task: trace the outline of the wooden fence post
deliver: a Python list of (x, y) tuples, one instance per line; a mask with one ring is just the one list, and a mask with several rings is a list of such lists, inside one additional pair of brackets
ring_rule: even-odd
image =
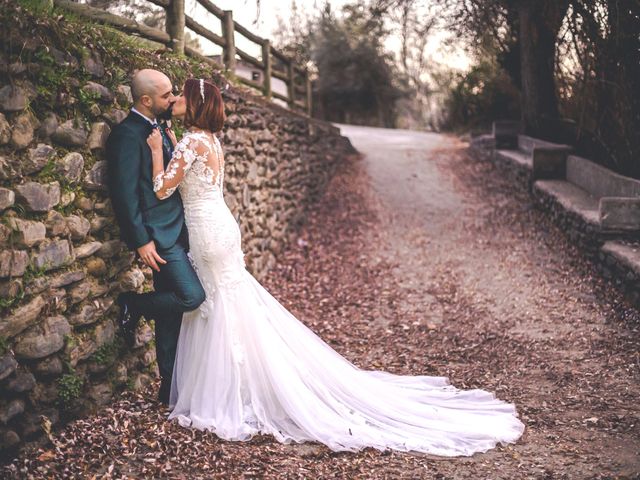
[[(166, 14), (166, 32), (127, 18), (112, 14), (101, 9), (78, 3), (79, 0), (31, 0), (43, 3), (52, 2), (57, 6), (61, 6), (83, 16), (105, 23), (125, 32), (141, 36), (169, 47), (176, 53), (189, 56), (218, 67), (219, 62), (204, 55), (195, 48), (185, 45), (186, 27), (223, 49), (223, 62), (227, 71), (235, 75), (236, 71), (236, 55), (245, 62), (261, 70), (264, 76), (262, 83), (237, 75), (237, 80), (255, 89), (260, 89), (265, 97), (270, 100), (276, 98), (285, 101), (291, 110), (306, 111), (311, 117), (312, 105), (312, 90), (309, 71), (295, 64), (294, 60), (276, 49), (272, 49), (270, 40), (261, 38), (233, 20), (232, 10), (222, 10), (209, 0), (195, 0), (202, 6), (222, 22), (222, 36), (216, 34), (186, 14), (185, 9), (186, 0), (147, 0), (164, 9)], [(251, 42), (261, 46), (261, 59), (253, 56), (235, 45), (235, 30)], [(288, 96), (272, 90), (272, 76), (286, 83)], [(273, 58), (277, 59), (278, 66), (282, 63), (285, 68), (284, 72), (273, 66)], [(295, 82), (299, 77), (302, 81), (302, 88)], [(323, 108), (322, 101), (317, 108)]]
[(312, 87), (308, 67), (305, 70), (305, 78), (306, 100), (306, 105), (307, 113), (311, 118), (312, 108)]
[(236, 61), (235, 36), (234, 34), (235, 30), (233, 18), (231, 10), (225, 10), (222, 25), (222, 31), (225, 42), (225, 46), (223, 48), (223, 60), (226, 69), (235, 75)]
[(165, 9), (166, 15), (166, 30), (171, 38), (171, 47), (174, 52), (180, 54), (184, 54), (185, 40), (185, 9), (184, 0), (171, 0)]
[(294, 62), (290, 59), (287, 64), (287, 75), (288, 83), (287, 81), (288, 95), (288, 99), (289, 97), (288, 104), (290, 109), (295, 109), (295, 73)]
[(270, 41), (267, 39), (262, 42), (262, 50), (263, 70), (264, 74), (263, 83), (263, 93), (265, 97), (270, 98), (272, 90), (271, 89), (271, 85), (272, 65), (270, 51)]

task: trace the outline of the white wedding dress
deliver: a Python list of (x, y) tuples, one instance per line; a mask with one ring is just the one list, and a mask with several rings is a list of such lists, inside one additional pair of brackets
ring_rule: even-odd
[(445, 377), (407, 376), (359, 369), (336, 352), (289, 312), (257, 282), (245, 268), (238, 224), (223, 200), (224, 163), (218, 139), (202, 132), (188, 132), (177, 146), (166, 172), (155, 179), (155, 188), (159, 193), (164, 185), (166, 197), (178, 186), (183, 200), (192, 260), (206, 292), (206, 301), (195, 311), (184, 314), (179, 340), (170, 396), (170, 419), (177, 419), (181, 425), (210, 430), (225, 440), (247, 440), (257, 433), (271, 434), (281, 443), (317, 441), (336, 451), (354, 451), (367, 447), (423, 452), (444, 456), (470, 455), (493, 448), (498, 443), (516, 442), (525, 427), (518, 419), (514, 405), (498, 400), (492, 393), (481, 390), (460, 390), (450, 385)]

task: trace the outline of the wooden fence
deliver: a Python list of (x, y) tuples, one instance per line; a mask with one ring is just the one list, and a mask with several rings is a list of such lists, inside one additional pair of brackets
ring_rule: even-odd
[[(268, 39), (261, 38), (233, 20), (232, 11), (220, 9), (208, 0), (195, 0), (205, 9), (221, 21), (222, 36), (216, 34), (185, 14), (185, 0), (146, 0), (165, 9), (166, 17), (166, 31), (150, 27), (130, 19), (118, 16), (102, 10), (68, 0), (54, 0), (55, 5), (62, 7), (82, 16), (107, 24), (125, 32), (137, 35), (162, 44), (178, 53), (182, 53), (218, 67), (222, 67), (216, 61), (185, 45), (185, 27), (222, 48), (224, 68), (235, 75), (236, 68), (236, 56), (260, 70), (264, 79), (261, 83), (236, 75), (239, 81), (262, 92), (265, 97), (279, 99), (287, 103), (290, 109), (304, 111), (311, 116), (311, 84), (308, 70), (299, 66), (290, 58), (273, 47)], [(261, 58), (257, 59), (236, 46), (235, 37), (236, 32), (261, 47)], [(287, 95), (272, 91), (271, 78), (278, 78), (287, 84)]]

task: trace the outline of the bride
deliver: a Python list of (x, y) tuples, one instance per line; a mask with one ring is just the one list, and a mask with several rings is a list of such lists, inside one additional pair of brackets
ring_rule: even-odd
[(498, 442), (513, 443), (521, 436), (525, 426), (517, 419), (515, 407), (482, 390), (457, 390), (445, 377), (407, 376), (359, 369), (332, 349), (270, 295), (245, 268), (239, 227), (223, 198), (224, 156), (216, 134), (224, 125), (224, 105), (219, 89), (206, 80), (187, 79), (182, 94), (173, 106), (173, 116), (182, 119), (187, 130), (180, 142), (167, 130), (176, 149), (165, 171), (163, 165), (161, 135), (156, 129), (148, 138), (153, 160), (154, 191), (160, 199), (167, 199), (178, 187), (183, 201), (192, 261), (208, 297), (199, 309), (183, 315), (171, 387), (169, 416), (183, 426), (209, 430), (226, 440), (247, 440), (257, 433), (271, 434), (281, 443), (317, 441), (336, 451), (354, 451), (367, 447), (423, 452), (445, 456), (471, 455), (495, 447)]

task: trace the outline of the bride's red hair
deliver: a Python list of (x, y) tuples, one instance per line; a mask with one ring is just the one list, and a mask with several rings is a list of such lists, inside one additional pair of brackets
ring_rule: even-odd
[(203, 81), (204, 93), (204, 101), (202, 98), (199, 79), (190, 78), (185, 81), (183, 93), (186, 101), (186, 111), (184, 120), (184, 124), (186, 128), (194, 126), (201, 129), (216, 132), (222, 130), (225, 119), (224, 105), (220, 91), (218, 87), (212, 83), (206, 80)]

